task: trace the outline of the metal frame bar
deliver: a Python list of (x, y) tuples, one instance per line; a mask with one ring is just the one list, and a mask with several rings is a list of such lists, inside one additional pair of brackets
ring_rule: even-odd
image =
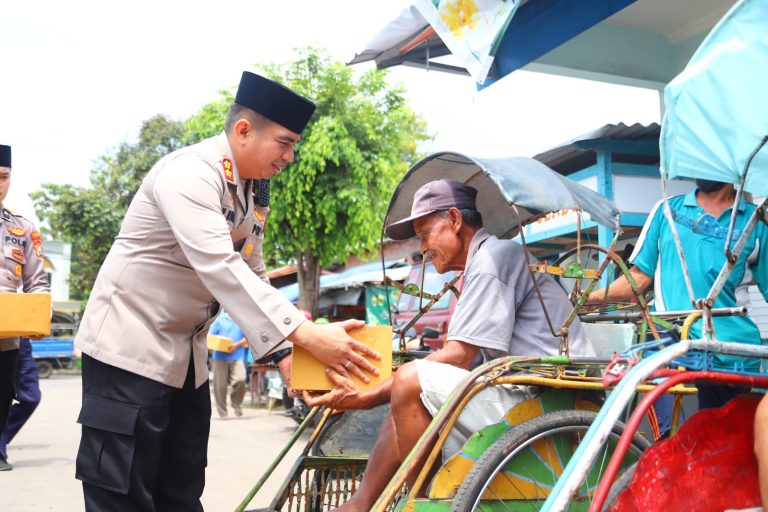
[(667, 379), (646, 395), (640, 402), (627, 423), (624, 431), (619, 440), (604, 474), (599, 484), (589, 508), (589, 512), (600, 512), (610, 490), (611, 484), (617, 475), (624, 457), (632, 442), (632, 438), (639, 427), (644, 415), (658, 398), (662, 394), (670, 387), (687, 382), (712, 382), (730, 384), (737, 384), (748, 387), (768, 387), (768, 376), (744, 376), (720, 372), (699, 371), (695, 372), (682, 372)]
[[(564, 470), (543, 506), (542, 512), (562, 512), (567, 509), (571, 497), (581, 484), (591, 465), (602, 448), (619, 416), (634, 394), (635, 387), (649, 377), (655, 370), (681, 356), (692, 349), (739, 356), (768, 358), (768, 347), (739, 343), (684, 339), (642, 360), (625, 374), (602, 407), (597, 417)], [(754, 378), (762, 379), (764, 377), (724, 374), (735, 383), (750, 383)], [(718, 372), (704, 372), (714, 374)]]

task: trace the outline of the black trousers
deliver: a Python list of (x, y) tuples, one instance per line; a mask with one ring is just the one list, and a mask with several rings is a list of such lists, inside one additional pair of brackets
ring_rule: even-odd
[(17, 364), (19, 349), (7, 351), (0, 351), (0, 433), (4, 432), (13, 400), (15, 396), (15, 385)]
[(698, 394), (698, 400), (699, 410), (710, 408), (717, 408), (721, 407), (727, 403), (737, 395), (750, 392), (751, 388), (717, 385), (697, 384)]
[(191, 361), (183, 389), (177, 389), (106, 364), (82, 354), (83, 403), (78, 421), (82, 426), (82, 435), (76, 463), (76, 477), (83, 482), (85, 510), (89, 512), (172, 511), (194, 512), (203, 510), (200, 500), (204, 486), (211, 411), (209, 383), (194, 390), (194, 369)]

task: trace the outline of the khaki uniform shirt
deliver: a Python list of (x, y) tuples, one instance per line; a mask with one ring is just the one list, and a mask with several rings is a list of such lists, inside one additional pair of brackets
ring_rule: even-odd
[[(15, 293), (20, 290), (26, 293), (50, 293), (50, 287), (44, 267), (44, 261), (41, 237), (34, 224), (23, 217), (12, 213), (0, 205), (0, 293)], [(5, 351), (18, 349), (18, 338), (0, 339), (0, 351)]]
[(221, 303), (244, 332), (256, 359), (273, 352), (306, 318), (278, 291), (267, 283), (262, 255), (262, 242), (268, 209), (254, 204), (252, 181), (240, 179), (226, 135), (221, 134), (162, 158), (148, 173), (128, 209), (120, 231), (97, 277), (75, 342), (83, 352), (100, 361), (176, 388), (183, 387), (191, 356), (195, 366), (195, 388), (208, 380), (206, 335)]

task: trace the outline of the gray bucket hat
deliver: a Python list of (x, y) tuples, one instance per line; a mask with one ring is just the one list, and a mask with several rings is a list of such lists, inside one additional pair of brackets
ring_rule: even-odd
[(412, 220), (440, 211), (444, 211), (454, 207), (460, 209), (476, 209), (475, 200), (478, 190), (455, 180), (439, 180), (426, 183), (415, 192), (410, 216), (406, 218), (388, 225), (385, 229), (386, 234), (393, 240), (401, 240), (412, 238), (416, 236)]

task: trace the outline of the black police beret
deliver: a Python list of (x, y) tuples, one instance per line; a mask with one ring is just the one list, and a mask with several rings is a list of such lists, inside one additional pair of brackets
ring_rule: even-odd
[(245, 70), (242, 75), (235, 99), (235, 103), (249, 108), (263, 115), (271, 120), (296, 133), (301, 133), (306, 126), (316, 107), (314, 103), (276, 82)]
[(11, 167), (11, 146), (5, 145), (0, 144), (0, 167)]

